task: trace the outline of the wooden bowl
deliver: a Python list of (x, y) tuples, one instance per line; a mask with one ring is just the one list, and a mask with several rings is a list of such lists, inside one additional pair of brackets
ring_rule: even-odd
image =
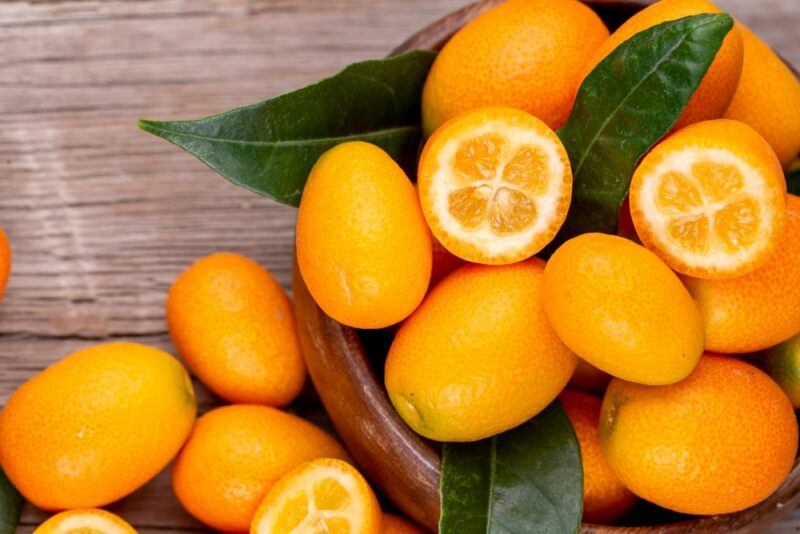
[[(376, 488), (406, 514), (432, 531), (436, 530), (439, 514), (439, 497), (440, 455), (437, 444), (425, 440), (412, 431), (395, 412), (384, 389), (382, 377), (383, 361), (391, 338), (388, 332), (360, 332), (337, 322), (322, 311), (310, 295), (295, 264), (293, 276), (294, 305), (302, 348), (312, 381), (336, 429), (360, 467)], [(645, 526), (610, 526), (583, 524), (581, 531), (585, 534), (760, 532), (800, 503), (800, 463), (796, 462), (785, 482), (770, 498), (752, 508), (733, 514), (706, 517), (666, 516), (668, 523)], [(452, 13), (417, 33), (396, 49), (393, 54), (415, 49), (439, 49), (462, 25), (503, 0), (483, 0)], [(585, 0), (612, 28), (654, 0)], [(650, 525), (665, 514), (646, 509), (639, 513), (638, 524)]]

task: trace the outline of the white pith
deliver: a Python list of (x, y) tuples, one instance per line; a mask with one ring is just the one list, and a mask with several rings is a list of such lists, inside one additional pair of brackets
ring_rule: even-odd
[[(262, 517), (255, 529), (257, 534), (271, 534), (274, 530), (279, 513), (283, 508), (287, 500), (297, 497), (301, 493), (305, 493), (308, 500), (308, 515), (292, 532), (292, 534), (302, 534), (311, 532), (311, 523), (319, 519), (340, 518), (346, 519), (350, 523), (351, 531), (355, 533), (362, 530), (362, 519), (367, 512), (362, 499), (356, 497), (361, 492), (358, 482), (353, 476), (333, 467), (318, 465), (292, 480), (292, 491), (282, 496)], [(326, 479), (334, 479), (345, 488), (346, 492), (351, 496), (347, 506), (340, 510), (318, 510), (314, 499), (313, 490), (314, 486)]]
[[(767, 180), (761, 171), (729, 151), (709, 148), (688, 148), (669, 155), (651, 169), (641, 184), (638, 201), (656, 246), (671, 256), (679, 258), (687, 264), (712, 270), (716, 269), (723, 270), (735, 265), (747, 262), (758, 252), (768, 245), (775, 222), (770, 206), (774, 199), (765, 186)], [(738, 252), (730, 252), (720, 242), (714, 230), (715, 214), (719, 209), (740, 199), (749, 197), (757, 202), (761, 222), (758, 235), (751, 246), (739, 248)], [(703, 205), (694, 212), (687, 212), (677, 216), (664, 213), (657, 205), (658, 188), (665, 173), (678, 172), (693, 182), (701, 194)], [(741, 174), (743, 181), (743, 188), (731, 197), (712, 203), (706, 196), (699, 182), (694, 179), (691, 166), (702, 161), (735, 166)], [(673, 220), (689, 218), (693, 216), (704, 215), (709, 219), (709, 239), (707, 251), (698, 253), (685, 249), (669, 237), (668, 226)]]
[[(492, 231), (487, 217), (478, 228), (466, 228), (450, 214), (448, 198), (451, 193), (465, 187), (464, 182), (453, 173), (454, 159), (459, 146), (466, 140), (462, 137), (456, 137), (446, 142), (437, 154), (436, 170), (430, 179), (430, 193), (433, 204), (433, 210), (439, 219), (441, 227), (454, 239), (473, 244), (482, 250), (490, 257), (501, 255), (525, 247), (551, 225), (557, 213), (558, 200), (566, 193), (564, 179), (564, 162), (556, 142), (530, 129), (512, 125), (502, 121), (490, 121), (470, 131), (470, 138), (492, 133), (503, 137), (509, 142), (504, 148), (494, 179), (488, 180), (478, 180), (470, 182), (470, 186), (487, 185), (492, 188), (492, 198), (500, 186), (524, 193), (535, 205), (537, 215), (534, 224), (518, 233), (499, 235)], [(501, 180), (505, 167), (519, 148), (524, 145), (535, 146), (547, 155), (548, 172), (547, 191), (537, 195)]]
[(108, 518), (98, 514), (85, 513), (85, 514), (73, 515), (65, 518), (59, 523), (55, 531), (59, 533), (67, 533), (81, 529), (90, 529), (99, 531), (105, 534), (127, 534), (131, 531), (122, 527)]

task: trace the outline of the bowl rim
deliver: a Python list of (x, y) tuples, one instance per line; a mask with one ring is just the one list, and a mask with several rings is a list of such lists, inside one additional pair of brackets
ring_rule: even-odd
[[(324, 313), (311, 296), (301, 276), (295, 255), (292, 281), (298, 332), (311, 379), (335, 427), (358, 463), (369, 477), (396, 506), (423, 526), (434, 529), (438, 521), (438, 485), (440, 457), (435, 447), (412, 431), (396, 413), (368, 358), (356, 329), (341, 324)], [(781, 486), (765, 500), (747, 509), (729, 514), (693, 517), (682, 521), (648, 526), (605, 525), (582, 523), (581, 534), (671, 534), (699, 532), (760, 532), (800, 504), (800, 458), (798, 458)], [(480, 0), (448, 14), (415, 33), (391, 52), (389, 57), (416, 49), (438, 49), (460, 28), (475, 17), (506, 0)], [(634, 13), (656, 0), (580, 0), (594, 9)], [(396, 455), (414, 463), (412, 473), (388, 469), (383, 455)], [(345, 415), (345, 408), (362, 415)], [(396, 478), (401, 479), (401, 487), (397, 487)], [(394, 440), (390, 442), (385, 438), (390, 434)], [(788, 66), (797, 74), (797, 70), (787, 62)], [(431, 506), (431, 499), (436, 499), (435, 506)], [(412, 488), (423, 495), (413, 494)]]

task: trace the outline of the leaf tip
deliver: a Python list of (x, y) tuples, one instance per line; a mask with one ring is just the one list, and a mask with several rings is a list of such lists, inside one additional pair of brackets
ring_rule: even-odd
[(706, 25), (710, 25), (714, 26), (719, 25), (729, 31), (733, 28), (735, 21), (733, 17), (727, 12), (721, 12), (717, 13), (708, 13), (695, 15), (686, 17), (688, 19), (694, 19), (702, 22)]
[(155, 121), (146, 119), (139, 119), (137, 122), (138, 128), (144, 131), (148, 132), (153, 133), (153, 131), (156, 127), (159, 121)]
[(717, 18), (721, 21), (724, 21), (726, 27), (731, 28), (733, 28), (735, 21), (733, 17), (728, 13), (724, 12), (717, 14)]

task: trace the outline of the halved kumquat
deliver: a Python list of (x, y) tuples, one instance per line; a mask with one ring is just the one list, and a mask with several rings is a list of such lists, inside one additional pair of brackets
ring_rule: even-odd
[(136, 530), (128, 523), (117, 515), (102, 509), (91, 508), (93, 509), (77, 509), (61, 512), (51, 517), (34, 530), (34, 534), (136, 534)]
[(442, 125), (429, 139), (421, 155), (418, 179), (418, 188), (424, 215), (436, 238), (454, 255), (471, 262), (487, 264), (508, 264), (533, 256), (552, 240), (565, 219), (571, 198), (572, 176), (567, 153), (556, 134), (543, 122), (524, 111), (502, 107), (485, 107), (459, 116)]
[(278, 481), (267, 494), (258, 509), (252, 523), (250, 534), (382, 534), (382, 513), (376, 497), (366, 481), (356, 469), (342, 460), (323, 458), (302, 464)]
[(659, 144), (646, 156), (634, 174), (630, 192), (631, 215), (637, 232), (643, 243), (657, 254), (673, 269), (681, 273), (702, 278), (729, 278), (751, 272), (766, 262), (775, 249), (782, 235), (786, 218), (786, 186), (780, 163), (771, 147), (754, 129), (740, 122), (722, 119), (698, 123), (682, 129)]

